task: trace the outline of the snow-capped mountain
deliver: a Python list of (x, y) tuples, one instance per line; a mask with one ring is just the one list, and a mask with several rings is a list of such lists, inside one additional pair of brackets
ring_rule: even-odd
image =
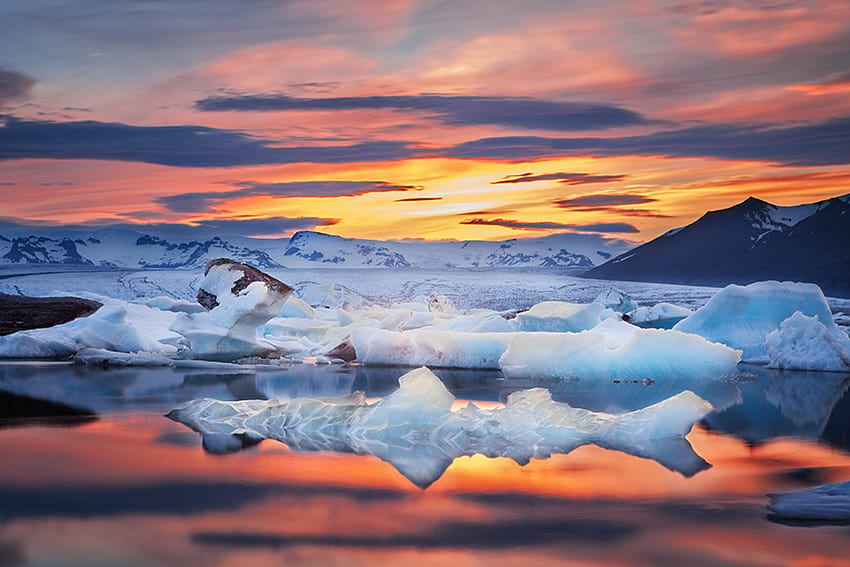
[(431, 241), (416, 240), (386, 241), (355, 239), (308, 231), (299, 232), (288, 239), (265, 239), (231, 236), (189, 241), (175, 241), (155, 235), (120, 229), (101, 229), (83, 233), (78, 230), (65, 234), (54, 229), (47, 235), (0, 236), (0, 264), (70, 264), (133, 268), (202, 268), (209, 259), (227, 257), (261, 268), (302, 267), (378, 267), (382, 268), (499, 267), (561, 267), (589, 269), (630, 248), (633, 242), (590, 234), (561, 234), (540, 238), (515, 239), (504, 241)]
[(633, 243), (627, 241), (603, 238), (595, 235), (561, 234), (540, 238), (513, 239), (505, 241), (427, 241), (414, 240), (386, 241), (352, 239), (303, 230), (293, 235), (284, 251), (283, 264), (294, 267), (321, 264), (354, 267), (380, 266), (387, 267), (555, 267), (590, 268), (631, 247)]
[(692, 224), (668, 232), (589, 271), (587, 277), (624, 280), (713, 285), (742, 284), (769, 279), (804, 281), (818, 283), (828, 294), (850, 295), (850, 194), (815, 203), (786, 207), (774, 205), (752, 197), (730, 208), (707, 213)]
[(8, 238), (0, 235), (0, 264), (69, 264), (140, 268), (202, 268), (209, 259), (227, 257), (262, 268), (281, 268), (280, 264), (276, 262), (264, 251), (237, 245), (217, 237), (202, 241), (170, 242), (160, 237), (116, 230), (101, 230), (80, 238), (37, 236), (33, 235)]

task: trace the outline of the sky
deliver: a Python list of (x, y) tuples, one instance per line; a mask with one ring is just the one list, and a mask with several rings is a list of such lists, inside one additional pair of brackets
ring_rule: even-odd
[(149, 225), (208, 230), (212, 226), (243, 236), (277, 237), (308, 229), (357, 238), (498, 239), (576, 232), (643, 241), (753, 196), (784, 206), (850, 193), (850, 4), (846, 0), (634, 1), (333, 0), (30, 0), (0, 3), (0, 221), (17, 225)]

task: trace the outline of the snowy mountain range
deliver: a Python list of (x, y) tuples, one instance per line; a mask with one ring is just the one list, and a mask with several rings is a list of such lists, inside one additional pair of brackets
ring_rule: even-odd
[(504, 241), (426, 241), (418, 240), (384, 241), (347, 238), (310, 231), (299, 232), (288, 239), (265, 239), (234, 236), (215, 237), (203, 240), (175, 241), (160, 236), (122, 229), (104, 228), (87, 232), (76, 230), (65, 233), (54, 228), (47, 234), (0, 235), (0, 264), (64, 264), (127, 268), (172, 268), (197, 269), (213, 258), (226, 257), (261, 268), (312, 267), (438, 268), (443, 267), (561, 267), (589, 269), (631, 248), (635, 243), (591, 234), (561, 234), (540, 238), (515, 239)]
[(730, 208), (707, 213), (690, 225), (672, 230), (587, 272), (586, 277), (621, 280), (710, 285), (744, 284), (769, 279), (815, 282), (830, 294), (850, 297), (850, 194), (814, 203), (795, 206), (777, 206), (752, 197)]

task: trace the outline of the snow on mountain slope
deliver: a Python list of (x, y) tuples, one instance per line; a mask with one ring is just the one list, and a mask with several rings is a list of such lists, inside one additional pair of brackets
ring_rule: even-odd
[(209, 259), (227, 257), (261, 268), (302, 267), (380, 267), (384, 268), (495, 267), (552, 267), (591, 268), (635, 245), (628, 241), (587, 234), (564, 234), (532, 239), (514, 239), (500, 242), (486, 241), (383, 241), (354, 239), (307, 231), (299, 232), (289, 239), (265, 239), (231, 236), (191, 241), (176, 241), (153, 235), (121, 229), (105, 228), (88, 232), (68, 231), (71, 238), (55, 230), (48, 236), (19, 235), (14, 237), (0, 236), (0, 264), (90, 264), (98, 266), (138, 268), (202, 268)]

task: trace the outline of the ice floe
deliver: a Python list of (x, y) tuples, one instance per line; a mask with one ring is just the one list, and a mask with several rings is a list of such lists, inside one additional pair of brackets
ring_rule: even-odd
[(591, 444), (654, 460), (685, 475), (692, 475), (709, 466), (693, 450), (684, 438), (695, 423), (711, 410), (711, 405), (691, 392), (684, 392), (647, 408), (620, 415), (593, 412), (553, 401), (549, 392), (540, 388), (515, 392), (509, 396), (504, 407), (484, 411), (472, 403), (456, 410), (452, 409), (455, 398), (428, 368), (418, 368), (399, 378), (399, 389), (385, 398), (368, 405), (361, 394), (334, 400), (301, 398), (284, 401), (259, 400), (228, 402), (206, 399), (192, 401), (170, 412), (169, 417), (201, 433), (206, 448), (213, 451), (232, 450), (247, 441), (274, 439), (287, 444), (291, 449), (305, 451), (335, 451), (374, 455), (391, 464), (415, 485), (425, 488), (439, 478), (454, 459), (467, 455), (481, 454), (490, 457), (508, 457), (524, 465), (532, 458), (547, 458), (556, 453), (567, 453), (582, 445)]

